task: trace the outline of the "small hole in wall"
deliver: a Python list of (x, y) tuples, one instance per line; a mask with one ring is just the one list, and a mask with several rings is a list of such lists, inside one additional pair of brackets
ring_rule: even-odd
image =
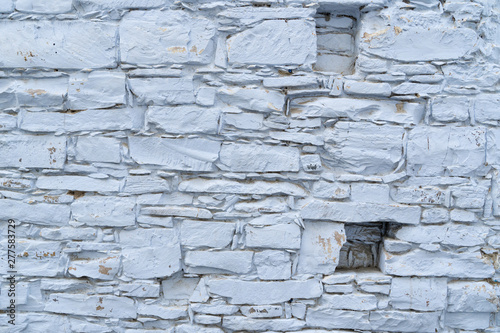
[(363, 224), (345, 224), (346, 241), (340, 251), (340, 256), (338, 269), (349, 269), (373, 267), (378, 267), (379, 252), (387, 226), (385, 223), (367, 223)]
[(355, 57), (355, 42), (356, 18), (343, 15), (337, 15), (333, 13), (318, 13), (315, 18), (316, 24), (317, 46), (317, 60), (313, 70), (317, 71), (338, 73), (345, 75), (352, 74), (354, 70)]

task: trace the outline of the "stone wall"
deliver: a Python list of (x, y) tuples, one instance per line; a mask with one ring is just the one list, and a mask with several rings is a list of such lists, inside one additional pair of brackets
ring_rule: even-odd
[(161, 332), (182, 333), (281, 332), (500, 332), (498, 272), (500, 241), (500, 129), (500, 6), (497, 0), (404, 0), (260, 0), (214, 1), (202, 0), (2, 0), (0, 4), (0, 214), (2, 238), (0, 245), (0, 303), (3, 310), (9, 306), (8, 219), (15, 220), (16, 252), (16, 314), (14, 327), (7, 312), (0, 313), (0, 332)]

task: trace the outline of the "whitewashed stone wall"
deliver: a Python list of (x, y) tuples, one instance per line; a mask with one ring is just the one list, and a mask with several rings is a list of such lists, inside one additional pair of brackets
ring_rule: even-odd
[(1, 0), (0, 5), (0, 173), (1, 265), (0, 305), (3, 311), (8, 306), (7, 219), (16, 220), (16, 326), (9, 324), (6, 312), (0, 313), (0, 332), (169, 332), (173, 333), (290, 332), (500, 332), (499, 297), (500, 189), (500, 3), (496, 0), (287, 0), (187, 1), (153, 0)]

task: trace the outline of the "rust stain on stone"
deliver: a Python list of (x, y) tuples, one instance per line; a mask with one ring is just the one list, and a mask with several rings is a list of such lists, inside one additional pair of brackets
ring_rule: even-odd
[(109, 275), (109, 271), (113, 268), (109, 267), (106, 267), (102, 265), (99, 265), (99, 270), (98, 268), (99, 273), (106, 275)]

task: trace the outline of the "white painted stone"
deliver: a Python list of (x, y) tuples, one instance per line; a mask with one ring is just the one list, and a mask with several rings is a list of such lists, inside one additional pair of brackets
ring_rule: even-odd
[(332, 54), (328, 52), (320, 51), (317, 55), (317, 60), (314, 66), (315, 70), (329, 73), (333, 73), (337, 74), (346, 75), (352, 74), (355, 62), (355, 57), (344, 55)]
[(252, 248), (288, 249), (299, 249), (301, 245), (301, 234), (300, 227), (295, 224), (280, 224), (276, 225), (261, 227), (255, 227), (247, 225), (245, 229), (246, 241), (246, 246)]
[(364, 82), (350, 81), (344, 81), (344, 90), (347, 94), (352, 95), (377, 96), (387, 97), (391, 95), (391, 86), (387, 83), (374, 83)]
[(256, 252), (254, 255), (254, 264), (257, 270), (258, 275), (260, 280), (286, 280), (290, 278), (291, 274), (291, 266), (290, 255), (288, 252), (275, 250), (265, 250), (261, 252)]
[(282, 19), (295, 19), (312, 17), (315, 11), (309, 8), (289, 7), (280, 8), (254, 7), (248, 6), (250, 7), (243, 7), (229, 8), (218, 14), (218, 16), (224, 18), (224, 24), (245, 25), (251, 25), (263, 20)]
[(191, 305), (191, 309), (195, 312), (200, 313), (216, 315), (231, 315), (239, 311), (239, 307), (235, 305), (217, 304), (207, 304), (195, 303)]
[(190, 133), (202, 133), (213, 134), (217, 133), (220, 110), (214, 109), (209, 109), (193, 106), (181, 106), (177, 107), (149, 107), (147, 117), (148, 123), (160, 128), (168, 133), (177, 133), (181, 134)]
[(323, 50), (335, 52), (344, 52), (348, 54), (352, 53), (354, 46), (354, 42), (352, 36), (348, 34), (336, 33), (327, 33), (323, 34), (317, 34), (317, 46), (318, 50)]
[(438, 85), (427, 84), (417, 83), (405, 82), (392, 88), (392, 92), (395, 94), (405, 95), (412, 94), (422, 95), (427, 94), (436, 94), (441, 92), (441, 87)]
[(208, 64), (212, 59), (215, 47), (213, 38), (216, 32), (214, 24), (209, 20), (202, 17), (193, 17), (182, 11), (170, 11), (131, 11), (123, 18), (120, 24), (120, 42), (121, 58), (124, 63), (144, 65), (171, 63)]
[(446, 307), (447, 291), (447, 283), (446, 279), (440, 278), (393, 278), (392, 281), (390, 296), (390, 304), (396, 309), (405, 310), (428, 311), (437, 311), (442, 310)]
[(418, 124), (423, 117), (425, 109), (422, 105), (415, 103), (406, 103), (387, 100), (353, 99), (355, 98), (337, 98), (320, 97), (310, 100), (305, 100), (299, 104), (292, 104), (292, 116), (296, 115), (303, 117), (316, 117), (337, 118), (344, 117), (356, 121), (364, 120), (373, 121), (388, 121), (396, 123), (409, 124)]
[(38, 224), (50, 226), (63, 226), (68, 224), (70, 213), (70, 208), (66, 205), (41, 203), (33, 204), (28, 204), (21, 201), (6, 199), (2, 199), (0, 202), (0, 219), (6, 221), (9, 219), (13, 219), (22, 222)]
[(223, 118), (224, 123), (239, 129), (260, 130), (263, 126), (263, 115), (255, 113), (226, 113)]
[(278, 146), (248, 144), (240, 144), (232, 143), (230, 144), (222, 144), (220, 152), (220, 168), (230, 171), (241, 172), (262, 172), (285, 171), (299, 171), (299, 148)]
[(190, 278), (179, 276), (174, 276), (162, 281), (162, 286), (163, 298), (173, 300), (189, 299), (195, 290), (200, 280), (199, 278)]
[(180, 239), (181, 245), (198, 248), (199, 247), (205, 247), (224, 248), (230, 244), (233, 238), (233, 235), (235, 231), (235, 227), (234, 223), (222, 222), (197, 221), (191, 220), (185, 220), (181, 222), (180, 233)]
[(71, 205), (71, 209), (72, 219), (90, 226), (129, 226), (135, 224), (135, 198), (124, 198), (101, 196), (85, 196), (74, 201)]
[(60, 227), (62, 228), (53, 229), (45, 228), (40, 231), (40, 236), (45, 239), (52, 240), (58, 240), (60, 241), (69, 239), (72, 240), (94, 240), (97, 236), (97, 230), (93, 228), (86, 228)]
[(18, 0), (15, 7), (17, 11), (30, 13), (51, 14), (59, 14), (68, 12), (72, 10), (72, 0), (47, 1), (39, 0)]
[(350, 223), (371, 222), (394, 222), (406, 224), (418, 224), (420, 219), (421, 211), (420, 207), (414, 206), (395, 205), (352, 203), (331, 202), (318, 200), (309, 201), (309, 199), (298, 203), (301, 210), (301, 216), (305, 219), (326, 220)]
[(44, 136), (14, 135), (3, 135), (0, 139), (0, 156), (2, 156), (0, 163), (0, 167), (13, 167), (36, 168), (45, 168), (58, 169), (62, 168), (65, 163), (66, 157), (66, 137)]
[(160, 293), (160, 287), (159, 283), (147, 281), (143, 280), (144, 281), (136, 281), (131, 283), (123, 284), (123, 283), (118, 286), (118, 288), (120, 291), (121, 295), (126, 296), (132, 297), (147, 298), (154, 298), (159, 297)]
[(235, 181), (223, 180), (190, 179), (182, 181), (179, 185), (179, 190), (187, 192), (227, 193), (242, 194), (284, 194), (302, 197), (306, 197), (306, 191), (301, 187), (295, 184), (282, 182), (282, 183), (259, 181), (253, 181), (244, 183)]
[(113, 179), (97, 179), (84, 176), (42, 176), (37, 179), (36, 186), (41, 189), (57, 189), (90, 192), (94, 191), (97, 192), (119, 192), (121, 182)]
[(15, 109), (19, 107), (27, 107), (36, 111), (48, 108), (61, 110), (63, 106), (64, 101), (68, 93), (68, 79), (63, 77), (61, 78), (41, 78), (20, 80), (16, 79), (4, 79), (0, 80), (0, 106), (6, 109)]
[(496, 124), (500, 119), (499, 115), (496, 111), (500, 103), (500, 94), (480, 94), (475, 100), (474, 110), (475, 120), (480, 123), (491, 124)]
[(382, 330), (392, 332), (413, 332), (432, 333), (439, 329), (439, 313), (427, 313), (409, 312), (387, 311), (375, 311), (370, 313), (370, 323), (373, 330)]
[(302, 298), (306, 299), (319, 297), (322, 292), (322, 286), (320, 281), (312, 279), (304, 281), (292, 280), (277, 282), (258, 282), (244, 281), (232, 279), (210, 279), (207, 283), (210, 293), (228, 298), (229, 303), (234, 304), (249, 304), (262, 305), (279, 303), (288, 301), (293, 298)]
[(131, 158), (140, 164), (152, 164), (161, 165), (169, 169), (177, 170), (204, 171), (209, 171), (213, 168), (212, 164), (219, 156), (220, 143), (216, 141), (198, 138), (188, 139), (170, 139), (154, 137), (129, 137), (129, 146)]
[(395, 234), (397, 238), (406, 241), (416, 243), (439, 243), (456, 246), (470, 246), (483, 245), (489, 232), (489, 228), (485, 226), (470, 226), (454, 224), (442, 224), (444, 225), (422, 226), (415, 227), (413, 226), (405, 226), (398, 230)]
[(449, 291), (448, 296), (448, 303), (447, 312), (497, 312), (500, 303), (496, 292), (493, 286), (486, 282), (462, 281), (453, 281), (448, 284)]
[(356, 202), (370, 203), (389, 204), (389, 199), (390, 187), (385, 184), (378, 184), (358, 182), (350, 184), (351, 192), (351, 199)]
[(269, 20), (259, 24), (254, 27), (232, 36), (228, 39), (227, 44), (228, 59), (230, 63), (258, 64), (281, 65), (294, 65), (314, 62), (316, 58), (316, 48), (315, 27), (313, 22), (308, 20), (292, 20), (288, 21), (280, 20)]
[(387, 274), (403, 276), (423, 276), (473, 278), (487, 278), (493, 276), (494, 272), (493, 264), (488, 260), (483, 260), (482, 256), (480, 252), (462, 253), (457, 254), (449, 252), (429, 252), (418, 249), (407, 253), (399, 255), (389, 254), (384, 251), (381, 252), (380, 262), (379, 266), (383, 273)]
[(87, 12), (99, 11), (102, 10), (107, 11), (111, 10), (132, 9), (143, 9), (156, 8), (165, 5), (165, 0), (121, 0), (105, 1), (105, 2), (98, 0), (77, 0), (78, 4)]
[(319, 327), (329, 329), (353, 329), (368, 330), (371, 328), (369, 320), (369, 312), (339, 310), (329, 308), (328, 305), (308, 309), (306, 316), (306, 322), (309, 327)]
[(147, 207), (141, 208), (141, 214), (144, 214), (156, 216), (172, 216), (189, 217), (194, 218), (207, 219), (212, 218), (212, 214), (209, 210), (198, 208), (193, 207), (173, 206), (169, 206), (165, 207)]
[(120, 268), (120, 255), (111, 253), (105, 254), (98, 254), (90, 252), (84, 252), (76, 254), (69, 263), (68, 270), (68, 274), (78, 278), (85, 277), (89, 277), (93, 279), (104, 280), (113, 280)]
[(484, 174), (487, 169), (485, 166), (485, 148), (486, 140), (485, 138), (486, 128), (482, 127), (469, 128), (453, 127), (418, 127), (411, 130), (409, 135), (408, 142), (407, 162), (408, 164), (407, 171), (410, 175), (423, 176), (441, 176), (447, 173), (453, 176), (465, 176), (473, 173), (480, 174)]
[(267, 113), (275, 111), (282, 111), (285, 102), (284, 95), (276, 91), (259, 89), (241, 88), (232, 88), (230, 89), (220, 89), (218, 92), (218, 96), (221, 100), (229, 105), (238, 107), (244, 110), (255, 111)]
[(317, 198), (332, 199), (344, 199), (350, 197), (350, 186), (346, 184), (336, 182), (336, 183), (327, 182), (327, 181), (320, 180), (320, 181), (314, 183), (312, 188), (312, 192), (313, 196)]
[(185, 253), (184, 262), (187, 266), (207, 268), (207, 273), (212, 267), (217, 272), (221, 270), (237, 274), (244, 274), (249, 273), (252, 269), (252, 265), (253, 251), (189, 251)]
[(325, 130), (325, 148), (329, 154), (325, 157), (326, 161), (331, 160), (331, 165), (353, 173), (366, 174), (382, 174), (394, 171), (402, 156), (404, 129), (400, 127), (388, 125), (379, 126), (369, 123), (343, 122), (335, 123), (335, 128)]
[(323, 138), (316, 135), (300, 132), (299, 133), (293, 132), (270, 132), (270, 137), (282, 141), (287, 141), (299, 143), (304, 144), (308, 144), (322, 146), (324, 143)]
[[(392, 26), (385, 29), (371, 33), (365, 33), (362, 38), (362, 47), (364, 51), (384, 58), (407, 62), (458, 59), (472, 51), (477, 41), (478, 37), (475, 31), (467, 28), (445, 29), (438, 27), (419, 28), (403, 29), (400, 33), (396, 33)], [(441, 46), (446, 44), (446, 48)]]
[(227, 329), (239, 331), (240, 330), (255, 330), (259, 331), (274, 330), (282, 331), (289, 330), (296, 331), (306, 326), (305, 322), (297, 319), (255, 319), (249, 318), (242, 316), (226, 316), (223, 318), (222, 327)]
[(293, 87), (313, 87), (318, 86), (318, 81), (315, 77), (307, 76), (292, 76), (288, 77), (276, 77), (264, 78), (263, 83), (264, 87), (272, 88)]
[(79, 137), (75, 149), (75, 157), (77, 161), (101, 162), (119, 163), (121, 159), (120, 154), (120, 141), (114, 138), (102, 137)]
[(328, 222), (304, 222), (305, 228), (302, 237), (297, 270), (298, 274), (314, 274), (318, 273), (327, 274), (333, 274), (339, 262), (340, 250), (346, 240), (345, 230), (343, 224)]
[(68, 97), (69, 103), (69, 108), (76, 110), (81, 110), (97, 108), (107, 108), (119, 105), (125, 104), (125, 77), (124, 73), (114, 72), (95, 71), (88, 73), (77, 73), (70, 76)]
[(445, 122), (454, 121), (466, 121), (469, 117), (469, 100), (464, 96), (440, 96), (432, 100), (432, 117), (437, 120)]
[(193, 82), (191, 78), (133, 78), (128, 80), (132, 93), (136, 96), (138, 105), (166, 105), (189, 104), (194, 103), (195, 101)]
[(175, 333), (225, 333), (220, 328), (214, 327), (208, 327), (196, 325), (186, 324), (182, 324), (175, 327)]
[(358, 293), (352, 293), (354, 294), (338, 295), (323, 295), (319, 300), (319, 306), (321, 307), (333, 309), (342, 309), (346, 310), (365, 311), (373, 310), (377, 309), (377, 298), (373, 295), (369, 295)]
[[(158, 246), (133, 248), (135, 247), (127, 247), (122, 250), (122, 256), (123, 274), (128, 277), (138, 279), (146, 279), (167, 277), (172, 275), (181, 269), (180, 258), (181, 260), (181, 253), (180, 246), (177, 239), (171, 239), (166, 239), (167, 243)], [(142, 244), (136, 244), (140, 246)]]
[(0, 44), (7, 46), (0, 50), (0, 67), (7, 68), (20, 67), (29, 68), (33, 67), (78, 69), (83, 68), (111, 68), (117, 66), (116, 41), (117, 29), (115, 24), (91, 21), (54, 21), (42, 20), (40, 21), (23, 21), (11, 22), (5, 21), (0, 24)]
[(99, 317), (133, 319), (137, 317), (137, 313), (133, 300), (125, 297), (119, 297), (108, 295), (94, 296), (63, 294), (50, 294), (49, 299), (45, 306), (45, 311), (73, 315), (94, 316)]
[(149, 304), (139, 303), (137, 310), (138, 315), (159, 317), (158, 318), (170, 320), (177, 319), (184, 317), (187, 317), (187, 306), (163, 306), (159, 304)]
[(461, 329), (463, 333), (465, 329), (473, 332), (477, 332), (477, 330), (482, 330), (486, 329), (490, 327), (490, 321), (491, 313), (481, 313), (476, 312), (472, 313), (445, 313), (445, 325), (448, 327)]
[(125, 185), (122, 191), (126, 193), (139, 194), (147, 193), (166, 192), (170, 192), (171, 188), (167, 180), (159, 177), (143, 176), (130, 176), (125, 179)]
[(283, 312), (283, 307), (279, 305), (262, 305), (260, 306), (244, 306), (240, 307), (240, 310), (244, 316), (254, 318), (266, 318), (281, 317)]

